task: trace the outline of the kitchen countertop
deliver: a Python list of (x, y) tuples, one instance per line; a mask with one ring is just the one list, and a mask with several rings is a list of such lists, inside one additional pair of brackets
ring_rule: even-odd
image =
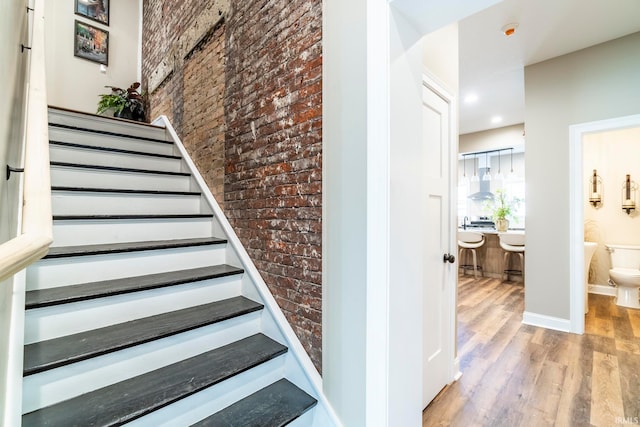
[[(480, 227), (467, 227), (466, 230), (462, 227), (458, 227), (459, 232), (460, 231), (470, 231), (479, 232), (485, 234), (496, 234), (500, 233), (494, 228)], [(510, 228), (506, 231), (509, 232), (525, 232), (525, 228)]]

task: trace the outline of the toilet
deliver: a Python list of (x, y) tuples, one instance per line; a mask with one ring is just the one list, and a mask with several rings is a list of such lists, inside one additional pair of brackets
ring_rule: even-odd
[(640, 246), (623, 245), (607, 244), (606, 247), (610, 254), (612, 268), (609, 271), (610, 280), (617, 286), (617, 291), (616, 304), (625, 307), (640, 309), (639, 295), (640, 283)]

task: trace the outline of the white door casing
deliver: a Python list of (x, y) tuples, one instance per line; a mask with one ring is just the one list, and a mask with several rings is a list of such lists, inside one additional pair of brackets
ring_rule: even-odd
[(447, 255), (456, 254), (452, 217), (451, 200), (456, 200), (452, 183), (452, 165), (453, 151), (458, 147), (454, 144), (455, 128), (452, 109), (453, 100), (429, 78), (425, 76), (423, 88), (422, 106), (424, 156), (423, 160), (426, 204), (424, 234), (422, 238), (425, 245), (425, 257), (423, 268), (423, 407), (426, 407), (442, 388), (453, 380), (454, 369), (455, 321), (455, 300), (456, 262), (446, 261)]

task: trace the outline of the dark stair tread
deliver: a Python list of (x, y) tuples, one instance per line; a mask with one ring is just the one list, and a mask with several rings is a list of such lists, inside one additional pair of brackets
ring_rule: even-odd
[(174, 142), (155, 138), (136, 136), (131, 135), (123, 133), (92, 129), (69, 125), (60, 124), (56, 123), (49, 123), (49, 127), (53, 127), (66, 129), (93, 133), (110, 136), (120, 137), (147, 141), (160, 143), (167, 144), (172, 144)]
[(80, 187), (58, 186), (52, 186), (51, 188), (52, 192), (58, 191), (79, 192), (113, 193), (141, 194), (160, 195), (183, 195), (200, 196), (202, 192), (196, 191), (177, 191), (155, 190), (144, 190), (126, 189), (104, 188)]
[(263, 305), (241, 296), (224, 300), (130, 321), (76, 334), (30, 344), (25, 346), (24, 361), (24, 375), (29, 375), (55, 368), (120, 350), (212, 324), (263, 309)]
[(228, 243), (226, 239), (211, 237), (204, 238), (177, 239), (167, 240), (150, 241), (134, 242), (125, 242), (105, 244), (53, 247), (51, 247), (45, 259), (77, 256), (98, 255), (115, 253), (132, 252), (152, 250), (167, 249), (197, 246), (224, 244)]
[(174, 155), (153, 153), (131, 150), (109, 147), (88, 145), (84, 144), (66, 142), (62, 141), (58, 141), (50, 140), (48, 144), (53, 145), (67, 147), (84, 149), (85, 150), (100, 151), (143, 156), (163, 158), (169, 159), (180, 160), (181, 156)]
[(202, 218), (212, 218), (214, 214), (208, 213), (204, 214), (121, 214), (99, 215), (53, 215), (53, 221), (76, 220), (125, 220), (148, 219), (179, 219)]
[(202, 390), (269, 360), (273, 359), (287, 352), (286, 347), (262, 334), (258, 333), (230, 344), (150, 372), (76, 397), (23, 415), (23, 427), (48, 425), (65, 426), (81, 426), (92, 425), (109, 426), (123, 424)]
[(187, 172), (179, 172), (132, 168), (118, 167), (114, 166), (94, 165), (81, 164), (75, 163), (65, 162), (51, 161), (49, 166), (54, 166), (71, 168), (103, 170), (147, 174), (169, 175), (176, 176), (190, 176), (191, 174)]
[(287, 425), (312, 408), (317, 404), (317, 400), (287, 380), (281, 379), (270, 385), (193, 425), (192, 427), (279, 427)]
[(219, 265), (159, 273), (116, 279), (34, 290), (26, 291), (26, 308), (31, 309), (117, 295), (145, 290), (177, 285), (193, 282), (234, 275), (244, 273), (243, 269), (224, 264)]

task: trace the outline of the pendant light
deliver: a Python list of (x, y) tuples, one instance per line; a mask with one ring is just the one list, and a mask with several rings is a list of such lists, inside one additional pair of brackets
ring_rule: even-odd
[(495, 176), (494, 178), (497, 180), (502, 181), (504, 181), (504, 176), (501, 171), (501, 151), (503, 150), (498, 150), (498, 172)]
[(488, 152), (485, 152), (485, 170), (484, 174), (482, 178), (483, 181), (491, 181), (490, 166), (488, 162)]
[(476, 154), (474, 154), (474, 174), (472, 178), (471, 177), (471, 182), (479, 182), (479, 178), (477, 174), (477, 167)]
[(511, 169), (507, 177), (507, 180), (512, 180), (515, 178), (515, 174), (513, 170), (513, 148), (510, 148), (511, 165)]
[(464, 154), (463, 157), (463, 176), (460, 182), (459, 186), (468, 186), (469, 182), (469, 180), (467, 176), (466, 175), (466, 154)]

